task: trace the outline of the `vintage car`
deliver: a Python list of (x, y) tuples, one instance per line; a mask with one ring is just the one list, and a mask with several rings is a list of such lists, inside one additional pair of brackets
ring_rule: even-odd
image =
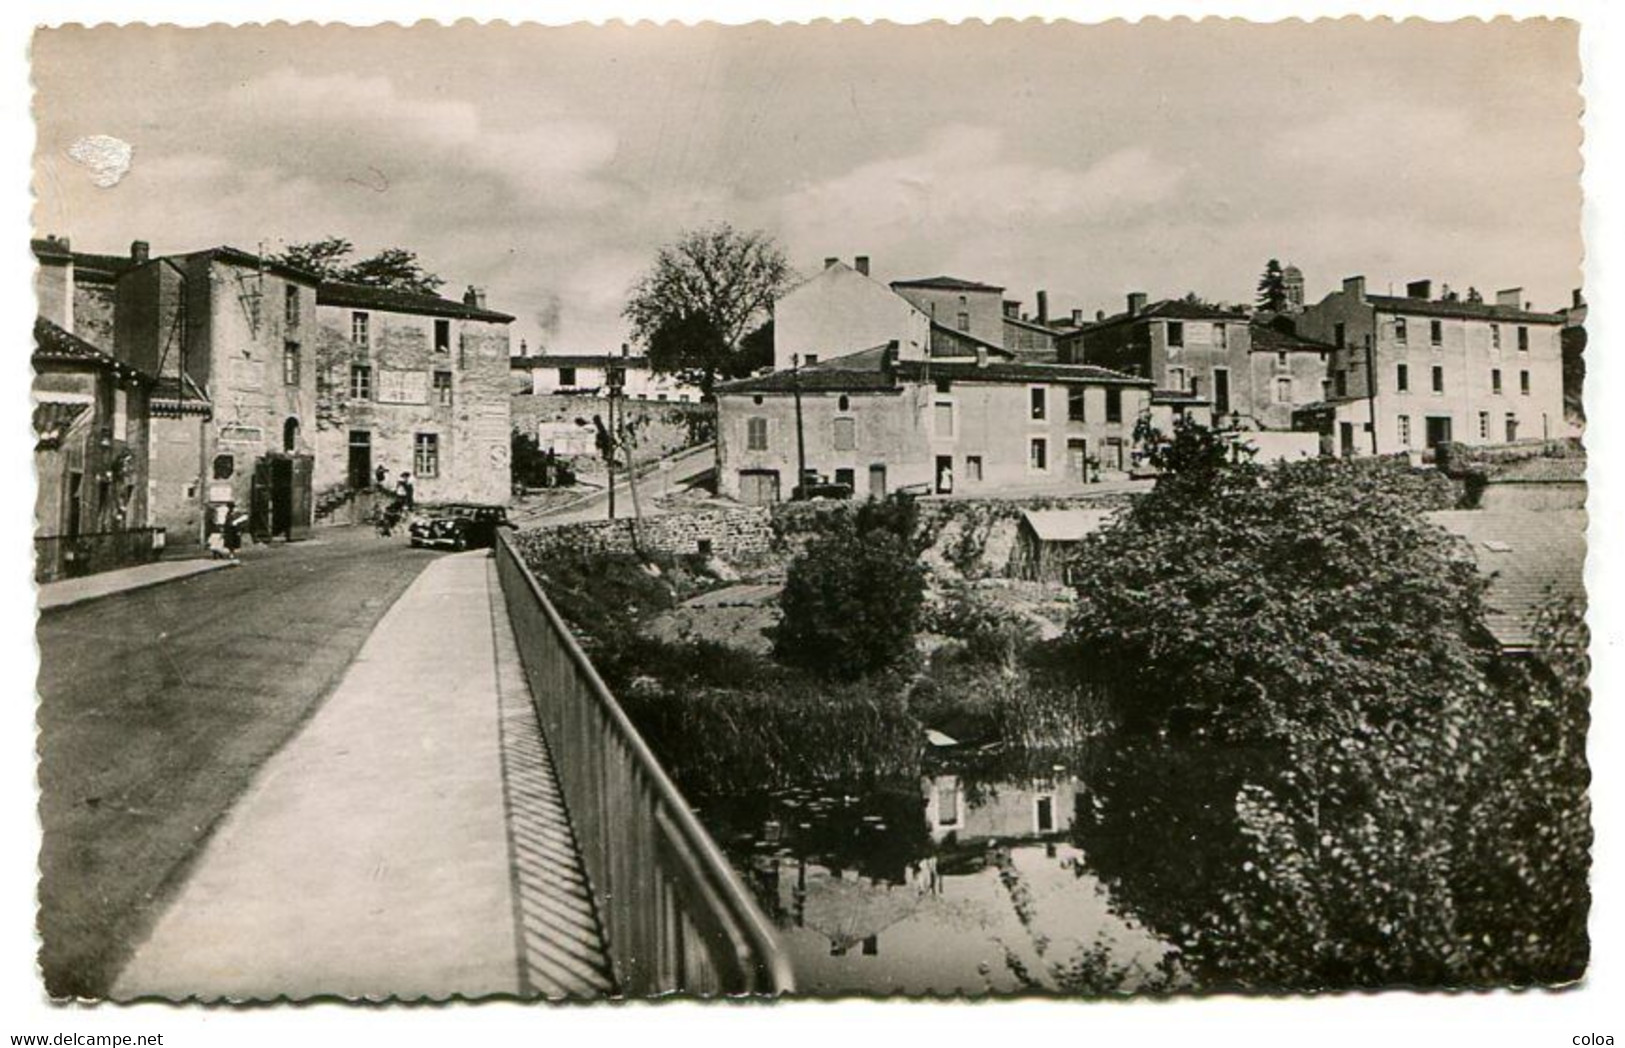
[(497, 529), (515, 527), (507, 520), (505, 507), (475, 504), (451, 504), (426, 509), (415, 515), (409, 526), (410, 544), (414, 547), (444, 548), (458, 550), (494, 547)]

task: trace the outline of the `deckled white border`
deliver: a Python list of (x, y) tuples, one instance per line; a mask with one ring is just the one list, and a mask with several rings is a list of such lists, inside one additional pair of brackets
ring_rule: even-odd
[[(420, 1045), (618, 1043), (828, 1045), (850, 1041), (908, 1046), (944, 1040), (1020, 1045), (1043, 1043), (1257, 1045), (1570, 1045), (1579, 1034), (1602, 1033), (1625, 1045), (1625, 928), (1622, 791), (1625, 775), (1625, 659), (1620, 652), (1625, 549), (1624, 425), (1609, 400), (1625, 394), (1625, 326), (1612, 313), (1625, 299), (1618, 262), (1623, 191), (1625, 168), (1621, 163), (1625, 23), (1600, 0), (1533, 2), (1288, 3), (1284, 2), (997, 3), (986, 0), (756, 0), (612, 0), (538, 4), (490, 2), (112, 2), (29, 0), (0, 12), (0, 130), (5, 136), (0, 159), (0, 257), (6, 260), (0, 291), (0, 490), (0, 752), (0, 1040), (16, 1033), (165, 1033), (167, 1045), (225, 1044), (283, 1048), (294, 1038), (319, 1045), (355, 1041)], [(1086, 22), (1112, 17), (1217, 15), (1265, 20), (1350, 14), (1432, 18), (1561, 15), (1581, 20), (1586, 102), (1586, 285), (1592, 305), (1588, 395), (1593, 478), (1590, 583), (1595, 639), (1593, 761), (1596, 822), (1592, 971), (1584, 988), (1559, 994), (1409, 995), (1273, 1000), (1216, 999), (1169, 1004), (1069, 1005), (1035, 1002), (950, 1007), (852, 1002), (755, 1008), (680, 1006), (533, 1010), (510, 1006), (369, 1010), (327, 1006), (237, 1013), (151, 1006), (57, 1009), (42, 1002), (33, 959), (35, 855), (32, 607), (30, 549), (32, 489), (27, 393), (27, 354), (33, 309), (27, 249), (32, 136), (25, 52), (33, 24), (140, 20), (198, 25), (221, 21), (343, 20), (352, 24), (496, 18), (557, 23), (608, 18), (729, 22), (851, 17), (915, 22), (936, 18), (1067, 17)]]

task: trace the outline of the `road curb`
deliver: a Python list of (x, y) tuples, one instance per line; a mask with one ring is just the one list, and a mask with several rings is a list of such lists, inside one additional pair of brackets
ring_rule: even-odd
[(222, 569), (240, 567), (240, 561), (210, 561), (201, 563), (197, 570), (175, 575), (139, 582), (117, 590), (93, 593), (47, 606), (38, 605), (39, 593), (36, 587), (36, 610), (40, 617), (67, 609), (79, 607), (105, 599), (190, 579)]

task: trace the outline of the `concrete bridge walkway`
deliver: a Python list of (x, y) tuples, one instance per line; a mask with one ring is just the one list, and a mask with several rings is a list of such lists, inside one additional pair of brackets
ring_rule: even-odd
[(492, 562), (484, 551), (442, 558), (426, 569), (380, 621), (340, 684), (307, 724), (273, 759), (213, 834), (170, 907), (118, 977), (112, 996), (248, 1000), (326, 996), (408, 999), (513, 995), (528, 997), (600, 996), (612, 991), (598, 923), (545, 743), (540, 735)]

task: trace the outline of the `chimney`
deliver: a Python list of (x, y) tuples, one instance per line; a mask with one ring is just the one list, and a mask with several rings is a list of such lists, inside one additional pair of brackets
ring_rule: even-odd
[(1406, 286), (1406, 297), (1412, 299), (1427, 300), (1431, 299), (1431, 280), (1423, 279), (1408, 282)]
[(1134, 292), (1127, 295), (1127, 311), (1129, 316), (1137, 316), (1145, 310), (1148, 297), (1145, 292)]
[(1019, 311), (1020, 303), (1018, 300), (1007, 300), (1003, 300), (1003, 312), (1006, 317), (1025, 319), (1020, 317)]
[(1037, 310), (1036, 321), (1041, 325), (1047, 324), (1048, 320), (1048, 299), (1046, 290), (1041, 289), (1036, 292), (1036, 306)]
[(861, 274), (867, 276), (870, 274), (870, 260), (869, 256), (855, 256), (854, 261), (854, 268)]
[(1577, 309), (1585, 307), (1586, 303), (1583, 294), (1583, 290), (1579, 288), (1575, 288), (1572, 292), (1572, 308)]
[(1081, 327), (1083, 323), (1083, 310), (1080, 308), (1074, 308), (1071, 312), (1071, 318), (1072, 326), (1077, 327)]
[(976, 348), (976, 367), (980, 369), (985, 369), (988, 365), (988, 356), (986, 347), (979, 344)]
[(469, 285), (465, 291), (462, 302), (467, 306), (483, 310), (486, 306), (486, 293), (484, 288)]
[(1095, 315), (1095, 321), (1098, 322), (1103, 321), (1106, 317), (1105, 311), (1102, 309), (1097, 309)]
[(1343, 290), (1345, 294), (1361, 302), (1366, 301), (1366, 281), (1364, 276), (1346, 277), (1343, 281)]
[(630, 356), (629, 345), (627, 342), (623, 342), (620, 346), (622, 358), (626, 358)]
[(1523, 305), (1522, 295), (1524, 290), (1520, 287), (1500, 290), (1496, 291), (1496, 302), (1498, 306), (1521, 309)]
[(149, 242), (142, 240), (136, 240), (132, 242), (130, 249), (130, 258), (137, 263), (146, 263), (150, 258), (150, 246)]
[(840, 260), (836, 257), (826, 257), (824, 260), (824, 268), (827, 269), (836, 265)]
[(898, 340), (890, 340), (883, 351), (881, 364), (883, 372), (889, 376), (894, 375), (900, 356), (900, 346)]

